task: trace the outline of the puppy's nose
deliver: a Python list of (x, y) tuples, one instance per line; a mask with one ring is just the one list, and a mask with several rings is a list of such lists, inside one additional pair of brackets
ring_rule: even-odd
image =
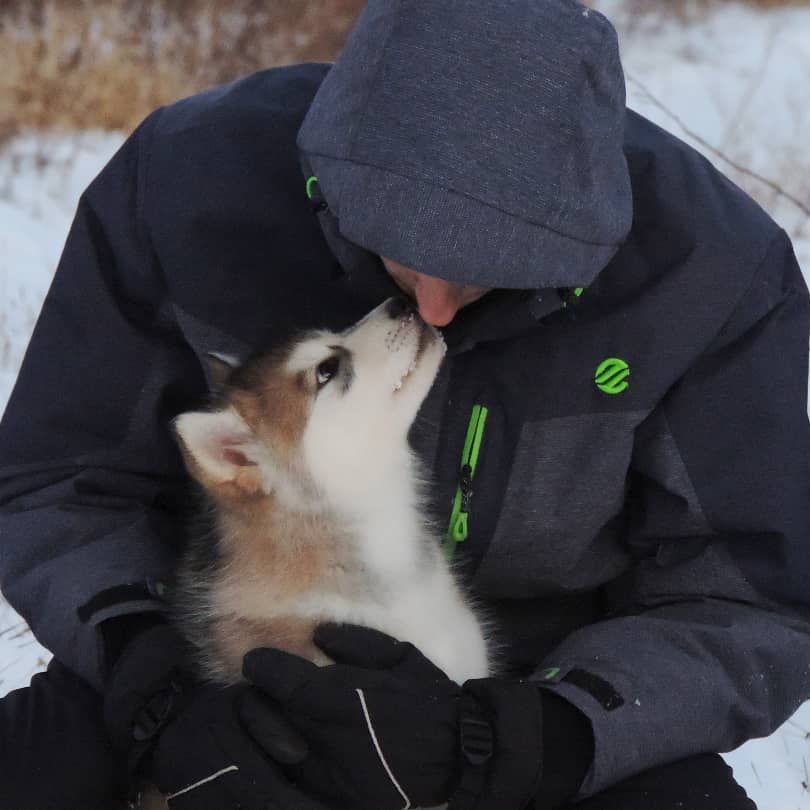
[(386, 306), (386, 312), (389, 317), (393, 319), (397, 319), (405, 317), (414, 312), (414, 306), (410, 300), (403, 296), (398, 296), (390, 300)]

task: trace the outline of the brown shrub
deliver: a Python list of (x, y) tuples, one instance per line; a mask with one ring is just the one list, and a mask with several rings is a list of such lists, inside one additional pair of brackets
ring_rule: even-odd
[(264, 67), (300, 61), (333, 59), (362, 4), (362, 0), (0, 0), (0, 133), (9, 133), (21, 126), (131, 130), (151, 109), (183, 96)]

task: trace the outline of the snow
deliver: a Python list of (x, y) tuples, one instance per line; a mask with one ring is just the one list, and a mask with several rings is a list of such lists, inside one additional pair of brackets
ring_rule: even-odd
[[(668, 11), (668, 4), (645, 4), (641, 15), (638, 0), (597, 0), (592, 4), (617, 24), (628, 81), (628, 104), (694, 145), (751, 194), (789, 231), (806, 276), (810, 270), (810, 156), (803, 136), (810, 124), (810, 8), (799, 6), (762, 10), (732, 3), (718, 3), (698, 13), (692, 5), (683, 20)], [(0, 411), (5, 406), (38, 310), (51, 279), (79, 194), (124, 139), (119, 133), (84, 132), (64, 135), (27, 133), (0, 145)], [(726, 756), (737, 777), (761, 810), (809, 810), (810, 702), (772, 736), (750, 742)], [(14, 611), (0, 598), (0, 695), (27, 682), (33, 672), (43, 669), (49, 657)], [(794, 202), (768, 184), (734, 168), (718, 151), (732, 162), (748, 168), (778, 185)]]
[(35, 639), (22, 618), (0, 597), (0, 696), (5, 695), (8, 691), (26, 685), (32, 674), (44, 669), (51, 656)]
[[(810, 91), (807, 80), (810, 71), (810, 8), (804, 6), (765, 10), (729, 2), (717, 2), (683, 27), (664, 4), (645, 4), (645, 15), (636, 14), (638, 3), (631, 0), (601, 0), (593, 4), (617, 25), (628, 90), (628, 105), (696, 147), (757, 200), (793, 236), (797, 257), (806, 275), (810, 272), (810, 160), (805, 138), (810, 124)], [(763, 183), (744, 174), (718, 156), (717, 151), (746, 168), (773, 181), (803, 204), (804, 210)]]

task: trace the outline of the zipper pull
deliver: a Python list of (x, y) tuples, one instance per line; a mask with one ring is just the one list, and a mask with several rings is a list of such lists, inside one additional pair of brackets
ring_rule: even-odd
[(446, 557), (451, 560), (457, 544), (467, 539), (469, 526), (468, 518), (473, 492), (472, 485), (488, 412), (486, 407), (476, 404), (473, 408), (463, 448), (458, 487), (454, 498), (452, 511), (443, 549)]
[(468, 516), (466, 512), (461, 512), (456, 515), (449, 532), (449, 539), (453, 544), (445, 544), (445, 552), (451, 556), (455, 548), (455, 543), (461, 542), (466, 539), (468, 531)]
[(472, 468), (467, 464), (462, 467), (459, 485), (459, 489), (461, 497), (460, 502), (459, 511), (455, 512), (449, 532), (454, 542), (461, 542), (466, 539), (468, 532), (468, 515), (471, 499), (473, 494), (472, 485)]
[(461, 500), (461, 511), (465, 513), (469, 512), (470, 504), (473, 495), (472, 482), (472, 469), (469, 464), (465, 464), (461, 469), (459, 485), (462, 497)]

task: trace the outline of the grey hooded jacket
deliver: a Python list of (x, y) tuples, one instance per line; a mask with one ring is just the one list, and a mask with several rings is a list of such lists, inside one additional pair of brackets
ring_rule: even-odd
[[(375, 255), (354, 242), (449, 278), (497, 283), (502, 287), (464, 310), (445, 332), (451, 350), (412, 435), (415, 446), (432, 473), (435, 516), (449, 526), (473, 405), (484, 405), (488, 414), (466, 507), (467, 533), (454, 554), (466, 581), (489, 606), (504, 648), (504, 675), (532, 679), (577, 705), (594, 726), (595, 760), (580, 793), (587, 796), (635, 772), (701, 751), (723, 751), (774, 729), (809, 695), (810, 449), (807, 413), (808, 296), (787, 237), (753, 202), (688, 147), (639, 116), (622, 110), (621, 160), (607, 147), (615, 141), (616, 89), (593, 91), (613, 112), (579, 135), (601, 133), (607, 139), (584, 152), (606, 151), (593, 170), (551, 171), (555, 190), (589, 189), (587, 200), (565, 199), (552, 230), (542, 220), (554, 207), (529, 143), (480, 146), (490, 129), (461, 128), (457, 163), (433, 192), (408, 147), (422, 129), (397, 130), (367, 188), (352, 172), (352, 153), (316, 148), (321, 84), (333, 75), (327, 65), (310, 65), (267, 71), (162, 109), (145, 121), (84, 195), (0, 430), (0, 582), (4, 593), (58, 657), (93, 683), (102, 681), (97, 625), (117, 615), (162, 609), (160, 597), (177, 555), (186, 479), (168, 427), (172, 417), (205, 398), (204, 355), (212, 351), (241, 355), (276, 344), (301, 327), (344, 328), (395, 290)], [(574, 62), (613, 50), (611, 31), (601, 19), (571, 2), (515, 4), (515, 8), (564, 9), (572, 26), (590, 19), (595, 44)], [(501, 200), (454, 187), (479, 175), (497, 195), (497, 176), (530, 178), (524, 198), (508, 182)], [(413, 88), (386, 112), (370, 94), (368, 116), (404, 116), (426, 95)], [(514, 84), (536, 55), (521, 39)], [(390, 29), (387, 51), (401, 31), (416, 64), (408, 20)], [(384, 169), (398, 155), (408, 156), (395, 183)], [(444, 217), (454, 236), (430, 253)], [(555, 260), (546, 266), (531, 244), (533, 232)], [(428, 229), (427, 241), (403, 218), (408, 210)], [(477, 82), (481, 99), (491, 99), (496, 86)], [(546, 132), (521, 129), (522, 137), (541, 141)], [(311, 166), (321, 180), (305, 191)], [(447, 163), (449, 145), (443, 144), (436, 160)]]

